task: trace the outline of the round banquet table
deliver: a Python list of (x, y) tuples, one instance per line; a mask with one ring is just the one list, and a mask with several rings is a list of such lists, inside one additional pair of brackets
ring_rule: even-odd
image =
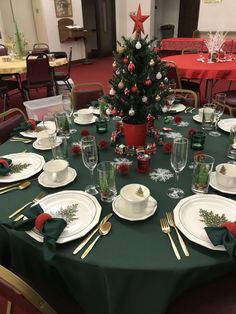
[[(105, 237), (101, 238), (89, 255), (84, 260), (80, 258), (83, 250), (76, 255), (71, 254), (79, 244), (81, 239), (62, 244), (58, 244), (56, 254), (50, 262), (44, 262), (42, 254), (42, 244), (33, 239), (24, 232), (11, 230), (0, 225), (0, 263), (9, 268), (27, 280), (49, 301), (53, 304), (58, 312), (63, 314), (67, 312), (62, 306), (69, 305), (71, 299), (80, 304), (87, 314), (164, 314), (169, 303), (186, 290), (206, 283), (225, 274), (235, 271), (235, 262), (224, 252), (211, 250), (192, 242), (183, 236), (190, 253), (189, 258), (183, 255), (174, 230), (172, 233), (182, 259), (178, 262), (171, 248), (168, 237), (161, 231), (159, 222), (166, 212), (174, 209), (178, 201), (167, 197), (166, 190), (176, 182), (173, 178), (165, 182), (153, 181), (148, 174), (142, 174), (136, 171), (136, 157), (127, 157), (133, 163), (127, 176), (117, 175), (117, 190), (128, 183), (141, 183), (149, 187), (152, 196), (157, 200), (158, 206), (157, 210), (153, 216), (143, 221), (130, 221), (122, 219), (114, 214), (110, 221), (112, 225), (112, 231)], [(69, 157), (70, 166), (77, 170), (78, 175), (74, 182), (67, 186), (55, 189), (46, 188), (39, 185), (37, 181), (33, 181), (30, 187), (23, 191), (15, 190), (0, 196), (0, 220), (4, 220), (14, 211), (32, 199), (42, 190), (48, 194), (65, 190), (83, 190), (90, 180), (88, 171), (84, 166), (80, 155), (73, 156), (70, 152)], [(228, 161), (225, 154), (228, 144), (228, 133), (221, 131), (222, 136), (213, 138), (207, 134), (204, 152), (215, 157), (215, 164)], [(11, 153), (21, 152), (25, 150), (43, 155), (48, 162), (52, 157), (51, 152), (35, 150), (32, 145), (8, 141), (0, 146), (1, 156)], [(96, 136), (97, 141), (105, 138), (109, 143), (111, 132), (115, 126), (115, 121), (110, 120), (108, 134), (97, 134), (95, 124), (84, 126), (76, 125), (78, 132), (72, 135), (69, 144), (78, 141), (80, 131), (86, 127), (92, 135)], [(163, 126), (168, 126), (186, 136), (190, 127), (200, 129), (202, 125), (192, 120), (192, 114), (182, 113), (183, 120), (191, 123), (186, 127), (178, 127), (171, 123), (167, 125), (163, 123), (163, 119), (155, 122), (157, 127), (161, 130)], [(170, 156), (163, 152), (162, 147), (158, 147), (158, 152), (151, 157), (151, 169), (161, 168), (172, 170), (170, 164)], [(180, 175), (180, 185), (185, 191), (187, 196), (193, 195), (191, 188), (192, 170), (187, 166)], [(114, 151), (114, 146), (110, 146), (105, 150), (100, 151), (100, 160), (112, 160), (125, 157), (116, 155)], [(101, 218), (112, 211), (112, 205), (108, 203), (102, 203), (98, 195), (97, 197), (102, 206)], [(228, 195), (219, 192), (210, 187), (209, 193), (221, 195), (236, 200), (235, 195)], [(194, 151), (189, 148), (189, 158), (188, 163), (192, 160)], [(98, 174), (95, 170), (95, 181)]]
[[(17, 73), (21, 74), (26, 72), (26, 60), (15, 59), (9, 62), (3, 61), (3, 58), (7, 56), (2, 56), (4, 57), (0, 57), (0, 74), (13, 74)], [(59, 58), (49, 62), (51, 67), (56, 67), (61, 66), (67, 63), (68, 62), (66, 58)]]

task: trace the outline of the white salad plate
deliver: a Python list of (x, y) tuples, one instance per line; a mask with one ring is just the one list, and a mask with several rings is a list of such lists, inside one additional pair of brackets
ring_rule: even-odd
[[(44, 146), (39, 144), (38, 140), (37, 140), (35, 141), (34, 141), (32, 145), (35, 149), (40, 150), (50, 150), (52, 149), (51, 145)], [(60, 145), (62, 143), (62, 139), (58, 137), (57, 136), (56, 142), (54, 146), (56, 147)]]
[(236, 126), (236, 118), (229, 118), (227, 119), (223, 119), (218, 122), (218, 127), (222, 129), (222, 130), (226, 132), (230, 132), (231, 127)]
[[(88, 193), (81, 191), (72, 190), (64, 191), (55, 193), (48, 195), (41, 199), (39, 203), (45, 213), (49, 213), (53, 218), (62, 218), (67, 221), (67, 225), (57, 240), (57, 243), (65, 243), (84, 236), (99, 222), (101, 211), (101, 207), (96, 198)], [(34, 228), (34, 229), (25, 232), (39, 242), (43, 242), (43, 237), (38, 230)], [(72, 211), (73, 215), (73, 220), (68, 219), (65, 213), (67, 210)], [(23, 219), (27, 219), (26, 217)]]
[(193, 120), (197, 122), (202, 123), (202, 118), (197, 114), (193, 116)]
[(76, 171), (74, 168), (68, 167), (68, 175), (66, 179), (60, 182), (53, 182), (49, 180), (48, 179), (45, 173), (46, 172), (42, 172), (38, 178), (38, 180), (39, 184), (45, 187), (52, 188), (58, 188), (64, 186), (65, 186), (70, 183), (73, 182), (77, 175)]
[(40, 131), (44, 129), (45, 126), (48, 131), (49, 129), (51, 133), (56, 131), (56, 127), (55, 122), (51, 121), (46, 121), (45, 124), (42, 122), (38, 123), (36, 129), (34, 130), (29, 130), (21, 132), (20, 133), (22, 136), (30, 138), (37, 138), (37, 133), (38, 133), (37, 129), (38, 127)]
[(236, 187), (231, 188), (227, 188), (219, 184), (216, 179), (216, 172), (212, 172), (210, 176), (210, 186), (215, 189), (223, 193), (231, 194), (235, 195), (236, 193)]
[(96, 116), (92, 116), (94, 117), (89, 121), (84, 121), (80, 120), (77, 116), (74, 120), (74, 121), (76, 124), (83, 125), (87, 125), (95, 123), (97, 118)]
[(26, 179), (31, 177), (35, 174), (41, 171), (45, 162), (44, 157), (40, 155), (33, 153), (13, 153), (15, 154), (11, 154), (3, 156), (3, 158), (7, 158), (12, 160), (12, 165), (10, 166), (21, 165), (21, 169), (17, 172), (13, 172), (8, 175), (4, 176), (0, 176), (0, 183), (7, 183), (14, 182)]
[(203, 219), (200, 215), (200, 209), (208, 211), (212, 211), (214, 214), (225, 215), (228, 221), (236, 221), (236, 202), (228, 198), (213, 194), (207, 194), (203, 195), (195, 195), (188, 197), (181, 200), (174, 209), (174, 216), (175, 222), (180, 231), (190, 240), (200, 245), (213, 250), (226, 251), (223, 245), (214, 246), (208, 237), (206, 232), (204, 228), (206, 227), (205, 223), (202, 221)]
[(142, 210), (144, 211), (140, 214), (141, 213), (131, 215), (130, 213), (128, 214), (127, 215), (126, 208), (122, 206), (123, 202), (121, 202), (121, 197), (119, 194), (114, 200), (112, 204), (113, 212), (119, 216), (120, 218), (132, 221), (137, 221), (144, 220), (148, 218), (154, 214), (157, 208), (157, 204), (156, 200), (152, 197), (151, 196), (149, 197), (147, 207)]

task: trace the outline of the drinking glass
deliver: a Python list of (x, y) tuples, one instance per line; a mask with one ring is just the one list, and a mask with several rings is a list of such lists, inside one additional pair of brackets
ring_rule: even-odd
[(210, 132), (209, 131), (209, 135), (214, 136), (221, 136), (221, 134), (218, 130), (217, 132), (218, 126), (218, 124), (220, 119), (224, 112), (225, 102), (226, 98), (226, 94), (224, 93), (217, 93), (215, 96), (215, 119), (214, 124), (215, 130), (214, 130)]
[(68, 118), (68, 114), (65, 112), (55, 113), (55, 121), (57, 128), (58, 131), (60, 136), (65, 136), (63, 137), (69, 138), (70, 134), (70, 124)]
[(84, 166), (90, 170), (91, 178), (91, 184), (89, 185), (85, 188), (85, 192), (86, 192), (92, 195), (96, 195), (98, 192), (95, 185), (94, 184), (93, 172), (98, 162), (98, 154), (96, 141), (94, 136), (87, 136), (82, 138), (81, 143), (82, 158), (83, 160)]
[(185, 168), (187, 162), (188, 150), (188, 139), (183, 137), (178, 137), (173, 140), (173, 144), (172, 148), (170, 161), (172, 167), (175, 172), (176, 180), (176, 187), (172, 187), (168, 189), (167, 194), (170, 197), (175, 199), (179, 199), (183, 197), (184, 197), (184, 192), (182, 189), (178, 188), (179, 177), (179, 173)]
[[(71, 94), (63, 94), (62, 97), (62, 103), (64, 111), (68, 114), (68, 118), (70, 125), (71, 127), (72, 125), (72, 119), (74, 110), (74, 106), (71, 98)], [(78, 131), (74, 128), (70, 127), (70, 134), (73, 134), (77, 132)]]

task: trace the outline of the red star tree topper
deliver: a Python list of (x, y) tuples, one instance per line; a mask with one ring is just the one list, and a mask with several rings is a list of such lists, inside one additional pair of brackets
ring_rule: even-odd
[(142, 15), (141, 11), (141, 7), (139, 3), (137, 14), (138, 15), (134, 15), (130, 14), (131, 19), (135, 22), (134, 29), (133, 28), (133, 33), (136, 32), (136, 38), (142, 37), (141, 36), (141, 31), (144, 34), (143, 22), (150, 17), (148, 16), (150, 15)]

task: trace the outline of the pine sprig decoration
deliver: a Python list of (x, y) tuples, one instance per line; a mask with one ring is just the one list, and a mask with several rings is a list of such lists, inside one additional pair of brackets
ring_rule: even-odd
[[(114, 66), (113, 75), (110, 81), (111, 86), (110, 95), (105, 97), (106, 101), (119, 112), (123, 112), (125, 117), (129, 117), (130, 123), (141, 123), (146, 122), (146, 118), (149, 113), (156, 115), (161, 112), (160, 107), (165, 104), (166, 98), (170, 92), (168, 85), (168, 79), (166, 75), (166, 68), (165, 63), (161, 61), (160, 57), (152, 47), (152, 45), (155, 40), (156, 39), (148, 40), (148, 35), (143, 38), (128, 38), (122, 37), (122, 43), (118, 42), (119, 46), (118, 51), (113, 54), (115, 59)], [(130, 113), (131, 108), (134, 112), (134, 115)]]
[(76, 220), (76, 215), (78, 204), (71, 204), (64, 208), (62, 206), (57, 212), (56, 210), (53, 214), (53, 216), (58, 218), (62, 218), (68, 223), (72, 222), (72, 221)]
[(10, 172), (13, 173), (19, 173), (23, 171), (23, 170), (27, 168), (32, 164), (28, 163), (20, 163), (18, 164), (11, 164), (10, 167)]
[(220, 215), (218, 214), (214, 214), (213, 211), (209, 211), (201, 209), (199, 209), (199, 213), (202, 218), (201, 222), (204, 222), (207, 227), (220, 227), (224, 222), (228, 221), (228, 220), (224, 214)]

